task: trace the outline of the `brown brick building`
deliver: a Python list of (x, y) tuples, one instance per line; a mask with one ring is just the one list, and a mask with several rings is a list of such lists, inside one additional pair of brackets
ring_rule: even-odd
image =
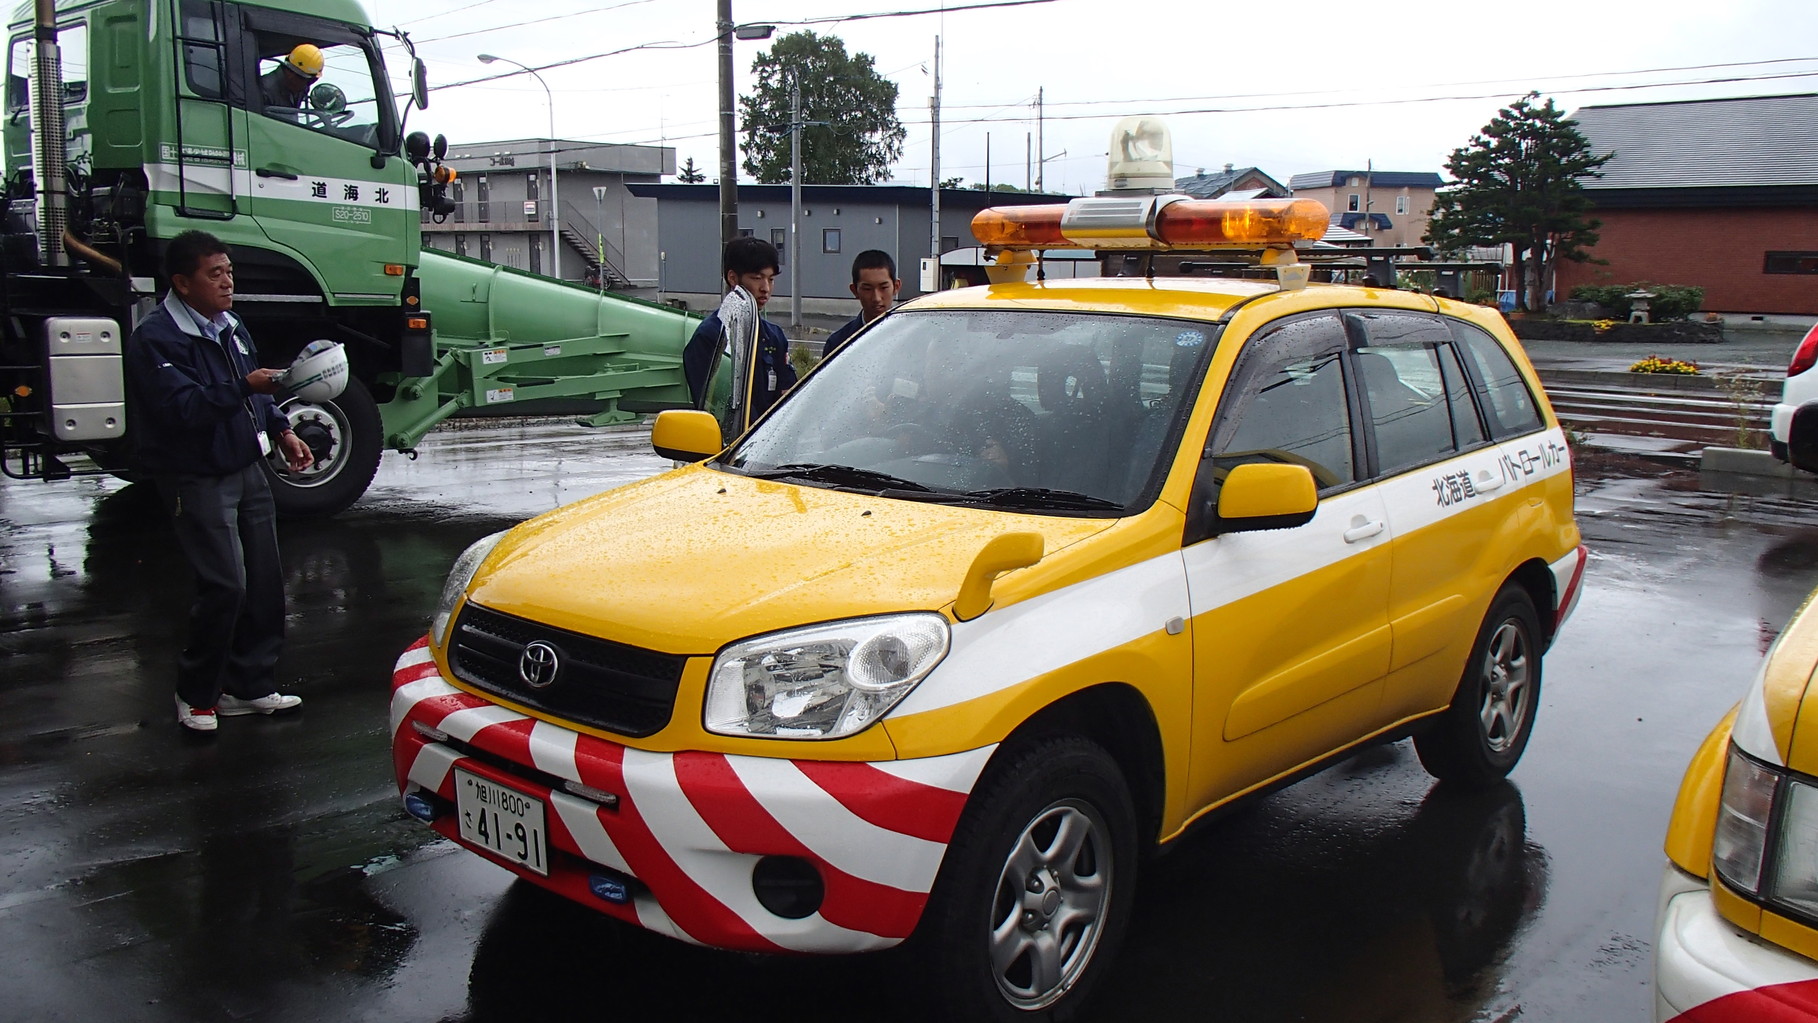
[(1564, 263), (1557, 269), (1557, 293), (1564, 298), (1576, 285), (1646, 282), (1702, 286), (1707, 312), (1818, 316), (1818, 93), (1685, 102), (1584, 107), (1571, 115), (1596, 154), (1615, 152), (1602, 177), (1584, 182), (1602, 226), (1593, 255), (1609, 265)]

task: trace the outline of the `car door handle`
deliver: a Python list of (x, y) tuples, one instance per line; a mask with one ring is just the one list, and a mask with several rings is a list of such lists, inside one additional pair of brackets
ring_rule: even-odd
[(1493, 474), (1486, 470), (1477, 474), (1474, 485), (1477, 492), (1482, 493), (1493, 491), (1502, 487), (1506, 481), (1501, 473)]
[(267, 178), (276, 178), (293, 181), (299, 180), (299, 175), (270, 167), (255, 168), (255, 173), (258, 177)]
[(1353, 525), (1343, 533), (1344, 541), (1349, 544), (1358, 542), (1376, 536), (1383, 532), (1386, 527), (1384, 522), (1380, 520), (1363, 520), (1361, 516), (1353, 519)]

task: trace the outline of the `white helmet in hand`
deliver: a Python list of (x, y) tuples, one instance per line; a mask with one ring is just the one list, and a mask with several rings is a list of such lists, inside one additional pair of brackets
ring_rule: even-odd
[(323, 339), (311, 342), (298, 355), (279, 382), (284, 391), (311, 402), (325, 402), (337, 398), (345, 388), (349, 374), (349, 365), (344, 346), (334, 341)]

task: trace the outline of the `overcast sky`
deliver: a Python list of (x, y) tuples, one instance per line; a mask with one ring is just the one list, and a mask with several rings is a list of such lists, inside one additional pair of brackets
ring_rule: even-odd
[[(899, 87), (897, 113), (909, 133), (891, 181), (927, 186), (931, 161), (930, 101), (936, 36), (942, 54), (941, 176), (985, 179), (988, 135), (991, 179), (1022, 187), (1035, 134), (1037, 90), (1044, 92), (1043, 146), (1047, 189), (1083, 194), (1103, 186), (1108, 133), (1122, 114), (1162, 114), (1173, 134), (1176, 175), (1253, 165), (1285, 183), (1296, 172), (1357, 168), (1443, 172), (1444, 160), (1513, 98), (1535, 88), (1570, 112), (1582, 106), (1818, 91), (1818, 1), (1795, 0), (1518, 0), (1514, 3), (1229, 5), (1181, 0), (1057, 0), (991, 9), (954, 10), (983, 0), (947, 0), (947, 12), (791, 26), (789, 22), (941, 7), (941, 0), (734, 0), (733, 20), (837, 35)], [(717, 180), (715, 2), (701, 0), (365, 0), (377, 24), (409, 31), (436, 87), (497, 74), (508, 66), (475, 59), (483, 51), (538, 67), (652, 44), (656, 45), (541, 71), (554, 97), (555, 132), (568, 139), (672, 146)], [(412, 113), (411, 125), (462, 143), (544, 135), (550, 120), (543, 89), (527, 75), (435, 91), (429, 110)], [(740, 94), (752, 83), (750, 64), (770, 43), (737, 41), (734, 60)], [(1282, 17), (1257, 17), (1246, 10), (1282, 10)]]

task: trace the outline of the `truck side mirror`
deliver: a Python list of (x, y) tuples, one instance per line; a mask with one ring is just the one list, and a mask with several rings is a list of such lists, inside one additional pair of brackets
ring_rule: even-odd
[(412, 71), (412, 99), (418, 109), (426, 109), (428, 102), (428, 87), (426, 67), (421, 59), (414, 59)]
[(413, 131), (406, 136), (404, 144), (404, 153), (413, 164), (422, 164), (428, 159), (431, 149), (430, 139), (426, 133), (419, 131)]
[(439, 134), (434, 139), (432, 151), (435, 158), (439, 161), (444, 158), (448, 147), (448, 143), (445, 135)]

